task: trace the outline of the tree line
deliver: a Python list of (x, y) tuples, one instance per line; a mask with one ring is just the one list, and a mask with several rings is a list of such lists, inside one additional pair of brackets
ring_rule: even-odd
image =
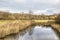
[(60, 14), (55, 18), (56, 22), (56, 23), (60, 24)]
[(1, 12), (0, 10), (0, 20), (24, 20), (22, 19), (27, 20), (53, 20), (58, 19), (56, 17), (58, 16), (54, 15), (43, 15), (45, 14), (41, 15), (35, 15), (31, 13), (32, 14), (28, 13), (29, 14), (23, 13), (15, 13), (5, 12)]

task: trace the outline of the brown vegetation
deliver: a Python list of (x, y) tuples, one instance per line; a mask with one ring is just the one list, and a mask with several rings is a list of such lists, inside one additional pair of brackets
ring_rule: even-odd
[[(30, 25), (34, 22), (34, 23), (42, 23), (42, 24), (48, 22), (49, 20), (55, 20), (55, 18), (58, 18), (57, 15), (32, 15), (32, 14), (18, 14), (18, 13), (9, 13), (9, 12), (2, 12), (0, 11), (0, 39), (1, 37), (5, 37), (6, 35), (13, 34), (13, 33), (18, 33), (19, 32), (19, 30), (21, 30), (29, 26)], [(58, 28), (54, 26), (54, 28), (57, 28), (59, 30), (60, 33), (60, 26)], [(51, 21), (50, 22), (51, 22)], [(60, 22), (60, 21), (59, 21)], [(60, 25), (60, 24), (59, 24)]]
[(52, 28), (53, 28), (59, 32), (60, 34), (60, 25), (58, 24), (51, 24)]
[(28, 20), (4, 20), (8, 22), (4, 23), (6, 24), (0, 25), (0, 39), (2, 37), (6, 37), (4, 36), (11, 34), (16, 33), (20, 32), (18, 31), (21, 30), (29, 26), (31, 21), (30, 20), (26, 21)]
[(41, 15), (38, 15), (30, 14), (31, 12), (29, 14), (23, 13), (25, 14), (21, 13), (15, 13), (3, 12), (0, 11), (0, 20), (14, 20), (18, 19), (23, 20), (53, 20), (58, 16), (56, 15), (43, 15), (45, 14)]

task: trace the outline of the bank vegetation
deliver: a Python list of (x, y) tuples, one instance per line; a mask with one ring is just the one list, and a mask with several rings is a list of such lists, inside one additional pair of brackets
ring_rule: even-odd
[[(6, 37), (4, 36), (12, 34), (14, 33), (18, 33), (21, 29), (22, 30), (26, 28), (35, 22), (40, 23), (38, 22), (43, 23), (50, 21), (48, 20), (53, 21), (57, 24), (57, 22), (60, 26), (60, 14), (54, 15), (56, 14), (52, 15), (43, 15), (45, 14), (40, 15), (36, 15), (28, 13), (29, 14), (25, 13), (16, 13), (4, 12), (0, 11), (0, 39), (2, 37)], [(60, 27), (59, 26), (59, 28), (60, 28)]]

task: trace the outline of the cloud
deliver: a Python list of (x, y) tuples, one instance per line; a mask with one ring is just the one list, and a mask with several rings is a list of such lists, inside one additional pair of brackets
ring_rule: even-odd
[(26, 3), (28, 1), (26, 0), (13, 0), (14, 2), (19, 3)]
[(32, 11), (35, 12), (33, 13), (38, 15), (42, 13), (47, 15), (51, 15), (55, 13), (59, 13), (60, 11), (60, 10), (53, 8), (47, 8), (49, 9), (40, 10), (36, 10)]
[(44, 3), (55, 4), (59, 2), (59, 0), (34, 0), (35, 4), (36, 2), (39, 3)]
[[(0, 9), (5, 9), (3, 10), (7, 9), (5, 10), (15, 11), (19, 11), (23, 10), (21, 11), (28, 10), (32, 10), (30, 9), (35, 10), (36, 10), (36, 13), (40, 13), (38, 12), (43, 13), (50, 13), (59, 12), (60, 8), (60, 0), (12, 0), (14, 1), (10, 0), (0, 0)], [(40, 10), (40, 11), (39, 12), (39, 10)], [(48, 11), (47, 12), (47, 10), (48, 10)]]
[(37, 3), (44, 3), (55, 4), (59, 2), (60, 2), (60, 0), (12, 0), (14, 1), (10, 0), (4, 0), (6, 1), (10, 1), (18, 3), (30, 3), (28, 2), (32, 3), (30, 2)]

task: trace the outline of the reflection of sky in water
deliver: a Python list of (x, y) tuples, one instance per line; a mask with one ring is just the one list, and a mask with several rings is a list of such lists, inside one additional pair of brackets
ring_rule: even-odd
[(58, 40), (58, 38), (54, 32), (51, 28), (46, 28), (42, 27), (44, 28), (37, 26), (36, 26), (33, 31), (32, 35), (29, 35), (28, 31), (24, 36), (19, 36), (19, 40)]
[(58, 40), (58, 38), (55, 33), (50, 27), (46, 28), (46, 27), (35, 26), (35, 29), (34, 27), (30, 27), (25, 30), (21, 31), (21, 32), (15, 35), (11, 35), (6, 37), (6, 38), (3, 39), (6, 40)]

